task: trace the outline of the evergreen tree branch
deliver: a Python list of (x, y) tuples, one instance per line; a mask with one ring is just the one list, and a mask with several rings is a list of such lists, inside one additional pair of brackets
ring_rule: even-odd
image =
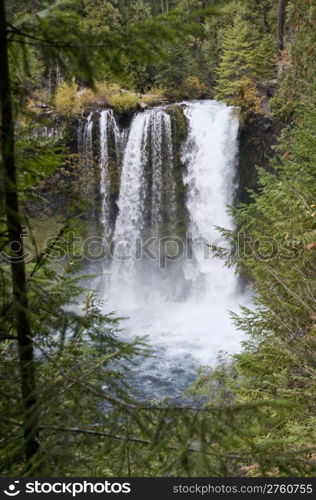
[(20, 379), (24, 410), (24, 443), (26, 459), (29, 469), (39, 450), (36, 387), (33, 343), (29, 311), (25, 264), (23, 260), (24, 250), (20, 209), (19, 204), (15, 157), (15, 145), (13, 111), (8, 56), (7, 34), (5, 0), (0, 0), (0, 58), (2, 62), (2, 75), (0, 81), (1, 131), (2, 162), (4, 185), (5, 207), (10, 244), (18, 245), (17, 257), (20, 257), (21, 262), (11, 262), (11, 269), (13, 296), (16, 318), (16, 324), (20, 365)]

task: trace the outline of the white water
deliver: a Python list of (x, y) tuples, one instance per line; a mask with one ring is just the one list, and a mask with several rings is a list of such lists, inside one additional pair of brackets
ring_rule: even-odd
[(102, 111), (99, 118), (100, 138), (100, 183), (101, 205), (101, 222), (103, 226), (105, 236), (110, 236), (110, 215), (109, 198), (110, 184), (108, 168), (109, 164), (109, 140), (112, 133), (114, 140), (117, 158), (120, 158), (120, 147), (124, 140), (124, 132), (121, 132), (114, 117), (113, 110), (108, 109)]
[(236, 290), (236, 278), (233, 271), (220, 264), (218, 260), (205, 257), (212, 254), (207, 243), (223, 246), (224, 242), (215, 226), (232, 229), (232, 222), (227, 212), (227, 204), (232, 203), (234, 191), (234, 179), (237, 149), (238, 120), (234, 117), (232, 109), (220, 103), (211, 101), (187, 104), (185, 112), (190, 124), (188, 141), (184, 150), (183, 158), (189, 169), (184, 180), (188, 187), (188, 195), (187, 206), (190, 216), (190, 225), (189, 229), (194, 243), (193, 250), (193, 259), (185, 261), (185, 277), (193, 281), (193, 292), (222, 309), (227, 305), (228, 298)]
[(101, 222), (105, 231), (106, 233), (109, 217), (108, 197), (109, 187), (108, 164), (108, 122), (111, 118), (113, 113), (112, 110), (103, 110), (100, 115), (100, 183), (101, 205)]
[[(160, 109), (156, 110), (150, 111), (151, 119), (151, 141), (153, 170), (152, 175), (152, 196), (151, 219), (153, 225), (162, 223), (161, 210), (163, 183), (163, 163), (165, 162), (168, 169), (170, 170), (172, 166), (173, 156), (173, 150), (171, 130), (171, 121), (170, 116), (163, 110)], [(171, 197), (171, 204), (174, 205), (175, 201), (175, 187), (172, 177), (171, 179), (170, 193)], [(165, 134), (166, 148), (165, 154), (163, 154), (163, 134)]]
[[(137, 251), (137, 239), (142, 240), (145, 224), (145, 201), (147, 193), (146, 169), (150, 160), (153, 166), (151, 176), (151, 223), (158, 225), (158, 235), (161, 221), (163, 178), (168, 185), (167, 203), (169, 212), (175, 212), (175, 184), (170, 116), (164, 109), (155, 109), (137, 114), (132, 121), (122, 163), (120, 194), (117, 202), (119, 210), (114, 233), (117, 257), (128, 254), (132, 257), (125, 260), (114, 258), (109, 271), (111, 275), (110, 281), (103, 280), (103, 296), (107, 303), (106, 310), (116, 310), (121, 315), (130, 317), (123, 323), (128, 338), (147, 335), (151, 346), (156, 350), (157, 359), (143, 360), (140, 369), (142, 389), (149, 395), (179, 394), (194, 377), (197, 367), (207, 364), (214, 365), (220, 351), (234, 353), (240, 350), (241, 334), (236, 331), (229, 318), (229, 310), (238, 310), (239, 303), (245, 303), (247, 299), (239, 295), (236, 276), (233, 269), (225, 267), (222, 261), (210, 255), (207, 243), (218, 244), (219, 233), (213, 226), (231, 227), (232, 223), (225, 207), (233, 201), (238, 124), (232, 109), (214, 101), (202, 101), (184, 104), (184, 112), (189, 124), (188, 138), (182, 152), (182, 159), (188, 169), (182, 181), (187, 187), (186, 207), (189, 215), (188, 237), (193, 240), (192, 258), (183, 257), (177, 262), (168, 262), (165, 268), (149, 259), (137, 260), (133, 257)], [(106, 162), (106, 141), (103, 137), (101, 161), (104, 169)], [(101, 121), (106, 118), (101, 113)]]
[(78, 134), (78, 152), (86, 154), (90, 159), (92, 156), (93, 144), (93, 140), (92, 135), (93, 129), (92, 112), (90, 112), (85, 123), (81, 120), (79, 121)]
[(124, 287), (132, 286), (135, 278), (135, 259), (130, 259), (124, 260), (127, 254), (135, 255), (136, 241), (141, 235), (142, 225), (142, 214), (144, 206), (144, 199), (142, 191), (142, 179), (144, 164), (146, 157), (146, 153), (145, 148), (149, 123), (149, 118), (148, 113), (139, 113), (133, 119), (123, 159), (121, 178), (121, 184), (119, 198), (117, 203), (119, 211), (115, 226), (114, 241), (116, 242), (115, 251), (116, 259), (114, 259), (111, 270), (113, 277), (111, 284), (111, 293), (121, 296), (121, 288)]

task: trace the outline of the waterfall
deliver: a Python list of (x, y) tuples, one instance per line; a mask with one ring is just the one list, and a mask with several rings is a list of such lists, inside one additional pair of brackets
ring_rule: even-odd
[[(111, 270), (113, 277), (112, 281), (130, 288), (130, 292), (134, 291), (138, 270), (143, 278), (143, 269), (139, 246), (144, 237), (152, 235), (158, 236), (160, 226), (163, 222), (164, 197), (163, 192), (167, 179), (169, 179), (168, 189), (169, 197), (170, 215), (175, 212), (175, 185), (174, 180), (169, 178), (173, 167), (173, 157), (170, 115), (163, 109), (154, 109), (137, 114), (132, 121), (122, 163), (120, 195), (117, 203), (119, 211), (115, 227), (114, 239), (115, 247), (114, 263)], [(157, 241), (153, 247), (157, 252)]]
[(108, 162), (108, 119), (110, 114), (112, 110), (103, 110), (100, 114), (100, 183), (101, 205), (101, 222), (105, 232), (109, 218), (108, 194), (109, 190)]
[[(237, 311), (240, 304), (247, 304), (248, 298), (240, 295), (234, 270), (225, 266), (221, 260), (214, 258), (210, 251), (210, 244), (221, 244), (217, 226), (232, 228), (232, 221), (225, 208), (233, 201), (238, 126), (233, 108), (214, 101), (181, 102), (188, 129), (186, 140), (179, 146), (172, 135), (178, 123), (172, 121), (172, 112), (168, 107), (156, 108), (135, 114), (129, 127), (128, 134), (121, 132), (110, 109), (100, 113), (100, 163), (102, 203), (101, 219), (105, 227), (108, 214), (108, 196), (109, 130), (114, 131), (115, 145), (122, 153), (116, 157), (120, 175), (119, 193), (116, 201), (117, 213), (113, 235), (114, 251), (111, 261), (107, 263), (108, 279), (101, 275), (99, 290), (107, 302), (106, 310), (116, 310), (128, 318), (123, 325), (129, 338), (146, 334), (158, 358), (141, 361), (140, 373), (142, 390), (150, 396), (177, 395), (195, 378), (197, 367), (206, 364), (215, 364), (219, 351), (236, 352), (240, 350), (241, 334), (236, 332), (229, 318), (229, 311)], [(87, 123), (85, 137), (89, 137), (89, 123)]]
[(101, 111), (99, 118), (100, 138), (100, 184), (101, 206), (101, 215), (100, 220), (106, 236), (111, 236), (111, 211), (110, 196), (111, 188), (109, 167), (110, 159), (110, 151), (109, 142), (113, 137), (117, 162), (119, 163), (121, 147), (124, 142), (125, 133), (120, 131), (114, 116), (113, 110), (109, 109)]
[(115, 259), (112, 268), (112, 274), (120, 280), (124, 277), (131, 281), (134, 278), (132, 273), (135, 267), (135, 262), (134, 258), (137, 239), (140, 237), (142, 228), (143, 199), (142, 192), (142, 181), (144, 164), (146, 157), (146, 145), (149, 117), (147, 113), (140, 113), (135, 116), (132, 122), (124, 155), (121, 176), (121, 185), (119, 197), (117, 204), (119, 209), (118, 216), (116, 222), (114, 237), (115, 247)]
[(164, 170), (168, 174), (169, 185), (171, 212), (175, 209), (175, 183), (172, 175), (173, 157), (173, 149), (171, 127), (171, 120), (170, 115), (163, 110), (159, 109), (156, 111), (151, 111), (151, 129), (152, 167), (152, 191), (151, 214), (151, 224), (156, 227), (163, 222), (162, 210), (162, 206), (164, 182)]
[(85, 154), (90, 161), (92, 159), (93, 149), (93, 140), (92, 136), (93, 128), (93, 122), (92, 118), (94, 113), (90, 112), (86, 120), (79, 119), (77, 139), (78, 141), (78, 153)]
[(206, 294), (209, 300), (218, 303), (227, 301), (227, 296), (234, 291), (236, 284), (236, 279), (232, 270), (219, 264), (218, 260), (211, 258), (210, 244), (223, 245), (223, 241), (219, 241), (220, 236), (215, 226), (219, 226), (230, 229), (233, 224), (226, 210), (227, 204), (232, 203), (234, 191), (234, 179), (237, 148), (238, 121), (233, 115), (232, 109), (214, 101), (187, 104), (184, 112), (189, 122), (189, 132), (188, 139), (183, 151), (183, 159), (187, 166), (187, 174), (184, 180), (188, 188), (187, 208), (190, 215), (190, 225), (189, 230), (193, 248), (193, 258), (185, 262), (185, 272), (187, 279), (193, 280), (195, 293)]

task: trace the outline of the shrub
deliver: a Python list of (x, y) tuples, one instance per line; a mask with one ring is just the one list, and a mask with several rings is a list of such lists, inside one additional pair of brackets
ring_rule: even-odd
[(102, 101), (102, 105), (109, 105), (115, 108), (117, 111), (122, 112), (135, 108), (139, 103), (139, 96), (129, 91), (122, 90), (117, 83), (98, 82), (94, 91), (88, 88), (84, 88), (78, 91), (78, 85), (74, 79), (70, 82), (62, 82), (57, 88), (55, 96), (55, 111), (64, 115), (71, 116), (79, 112), (86, 107), (96, 105)]
[(201, 82), (196, 76), (190, 76), (183, 80), (180, 86), (176, 88), (171, 88), (166, 90), (165, 93), (166, 97), (173, 101), (177, 101), (185, 99), (198, 99), (206, 97), (210, 95), (210, 91), (205, 83)]
[(180, 91), (183, 95), (184, 98), (194, 99), (198, 99), (206, 96), (208, 92), (208, 89), (205, 83), (201, 82), (196, 76), (188, 76), (183, 82), (181, 86)]
[(50, 104), (51, 98), (49, 91), (46, 89), (36, 89), (36, 90), (32, 92), (31, 96), (27, 99), (26, 107), (34, 113), (42, 113), (42, 109), (43, 105), (47, 105), (46, 106)]
[(114, 94), (113, 95), (109, 97), (108, 101), (110, 105), (110, 106), (114, 107), (117, 111), (122, 112), (127, 111), (136, 107), (139, 103), (139, 98), (137, 95), (127, 91), (124, 92), (120, 91), (120, 93)]
[(63, 81), (58, 87), (56, 91), (55, 98), (55, 108), (58, 113), (70, 116), (81, 111), (82, 103), (80, 97), (78, 97), (78, 86), (74, 78), (71, 82), (67, 82)]
[(261, 104), (261, 99), (258, 94), (256, 87), (254, 83), (249, 77), (244, 77), (234, 83), (232, 88), (236, 89), (235, 90), (235, 98), (227, 99), (227, 103), (240, 107), (242, 111), (247, 113), (250, 112), (261, 114), (263, 114), (263, 110)]
[(77, 93), (78, 107), (81, 109), (96, 102), (97, 101), (96, 94), (92, 91), (94, 90), (87, 88), (83, 89)]
[(98, 99), (101, 100), (108, 101), (109, 97), (119, 93), (120, 92), (120, 88), (119, 84), (115, 83), (109, 83), (105, 81), (100, 81), (96, 83), (96, 89), (95, 93)]
[(166, 98), (166, 90), (162, 87), (154, 87), (150, 89), (148, 93), (142, 96), (141, 101), (143, 103), (149, 106), (152, 106), (161, 104)]

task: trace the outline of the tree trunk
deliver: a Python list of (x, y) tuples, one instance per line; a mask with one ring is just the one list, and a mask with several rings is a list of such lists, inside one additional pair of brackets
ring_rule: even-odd
[[(30, 323), (27, 291), (25, 263), (23, 259), (24, 251), (22, 236), (21, 214), (19, 208), (16, 167), (15, 162), (15, 144), (13, 111), (9, 70), (6, 16), (5, 7), (5, 0), (0, 0), (0, 52), (1, 68), (0, 91), (2, 163), (6, 217), (10, 248), (14, 250), (14, 262), (11, 258), (11, 271), (13, 300), (15, 312), (18, 342), (19, 362), (21, 382), (21, 389), (24, 411), (23, 419), (24, 429), (24, 445), (28, 471), (31, 470), (32, 463), (39, 449), (38, 432), (38, 423), (35, 378), (33, 341)], [(34, 467), (31, 472), (34, 473)]]
[(285, 12), (286, 8), (287, 0), (279, 0), (278, 15), (278, 28), (277, 49), (279, 54), (283, 49), (284, 47), (284, 40), (285, 20)]

